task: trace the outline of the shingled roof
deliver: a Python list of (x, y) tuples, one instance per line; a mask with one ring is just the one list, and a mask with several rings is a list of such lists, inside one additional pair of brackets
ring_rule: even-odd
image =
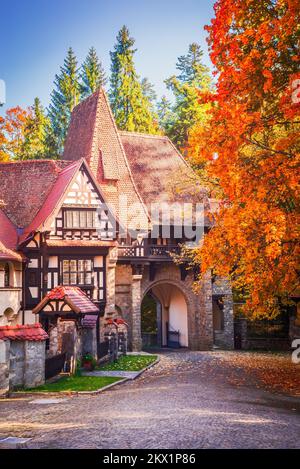
[(27, 325), (18, 325), (10, 326), (8, 325), (4, 326), (0, 326), (0, 340), (25, 341), (43, 341), (47, 339), (48, 335), (39, 323)]
[(60, 160), (31, 160), (23, 162), (4, 163), (0, 165), (0, 177), (1, 181), (0, 192), (0, 199), (3, 199), (4, 203), (3, 211), (0, 210), (0, 239), (7, 248), (14, 249), (19, 244), (28, 238), (29, 234), (39, 229), (47, 220), (58, 206), (68, 186), (82, 165), (85, 165), (86, 170), (90, 172), (90, 176), (93, 177), (89, 168), (84, 160), (80, 159), (72, 162)]
[[(119, 205), (120, 196), (127, 196), (128, 202), (135, 205), (136, 209), (131, 213), (128, 214), (128, 224), (129, 228), (134, 228), (138, 225), (142, 227), (148, 227), (148, 214), (141, 197), (138, 191), (129, 166), (108, 101), (107, 97), (103, 89), (100, 89), (92, 95), (74, 108), (67, 137), (63, 156), (64, 160), (76, 160), (80, 158), (85, 158), (90, 166), (97, 179), (104, 194), (107, 203), (111, 205), (117, 217), (122, 221), (122, 215)], [(137, 211), (139, 214), (137, 218)]]
[[(54, 300), (63, 300), (71, 309), (74, 313), (79, 314), (99, 314), (99, 309), (79, 287), (73, 286), (57, 286), (50, 291), (32, 311), (35, 314), (39, 313), (50, 302)], [(68, 311), (61, 311), (61, 315), (68, 314)]]
[[(87, 161), (95, 175), (100, 186), (104, 193), (106, 201), (111, 204), (118, 217), (122, 220), (122, 214), (119, 209), (119, 197), (125, 195), (130, 203), (143, 208), (145, 214), (149, 217), (149, 207), (151, 203), (174, 202), (199, 202), (207, 198), (205, 189), (199, 185), (199, 181), (193, 171), (172, 143), (168, 137), (128, 132), (118, 131), (105, 93), (103, 89), (99, 90), (74, 108), (66, 141), (63, 159), (68, 160), (74, 160), (84, 157)], [(129, 220), (128, 226), (134, 228), (137, 221), (135, 217), (137, 210), (132, 211), (133, 220)]]
[(199, 181), (193, 171), (173, 144), (168, 137), (164, 136), (118, 131), (134, 178), (139, 192), (146, 204), (167, 202), (170, 203), (183, 201), (188, 202), (193, 202), (202, 201), (206, 191), (199, 185)]

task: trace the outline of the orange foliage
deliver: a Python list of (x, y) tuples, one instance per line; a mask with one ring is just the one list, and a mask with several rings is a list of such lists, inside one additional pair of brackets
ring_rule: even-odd
[(32, 113), (28, 110), (25, 110), (18, 106), (17, 107), (9, 109), (6, 112), (5, 118), (0, 117), (0, 161), (7, 161), (11, 159), (21, 159), (22, 157), (23, 146), (25, 139), (25, 131), (28, 120)]
[(210, 56), (216, 70), (217, 82), (215, 94), (200, 96), (200, 100), (212, 101), (209, 122), (205, 127), (197, 127), (191, 134), (189, 142), (189, 156), (199, 164), (206, 163), (208, 173), (213, 179), (218, 181), (222, 191), (222, 200), (214, 227), (207, 236), (197, 257), (201, 265), (202, 272), (211, 267), (217, 275), (230, 275), (233, 286), (247, 293), (248, 297), (244, 310), (250, 317), (272, 317), (277, 314), (279, 301), (287, 301), (298, 288), (297, 270), (299, 266), (299, 191), (300, 129), (300, 104), (298, 99), (299, 55), (300, 0), (259, 1), (255, 0), (218, 0), (214, 6), (215, 17), (207, 28), (209, 35)]

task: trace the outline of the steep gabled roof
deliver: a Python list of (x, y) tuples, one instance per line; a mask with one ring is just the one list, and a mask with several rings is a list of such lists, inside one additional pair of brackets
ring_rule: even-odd
[(104, 89), (100, 89), (73, 109), (72, 115), (63, 157), (64, 159), (73, 161), (81, 158), (85, 158), (96, 177), (104, 194), (106, 201), (111, 204), (118, 218), (122, 221), (122, 214), (119, 205), (120, 197), (126, 196), (130, 204), (134, 204), (136, 209), (128, 214), (128, 226), (134, 228), (137, 224), (141, 226), (148, 227), (148, 214), (142, 199), (138, 191), (127, 160), (112, 114)]
[[(1, 180), (0, 193), (0, 199), (3, 199), (5, 204), (2, 211), (0, 209), (0, 242), (2, 241), (5, 247), (12, 249), (16, 249), (17, 245), (24, 242), (32, 232), (36, 231), (44, 225), (54, 212), (60, 205), (71, 182), (75, 177), (83, 165), (85, 169), (102, 199), (105, 199), (98, 184), (84, 158), (73, 162), (60, 160), (31, 160), (24, 162), (17, 162), (0, 164), (0, 176)], [(17, 226), (15, 226), (11, 220), (13, 220)]]
[(36, 215), (31, 222), (25, 229), (20, 239), (21, 242), (25, 240), (28, 235), (32, 232), (36, 231), (48, 218), (53, 212), (58, 205), (60, 200), (65, 192), (69, 184), (78, 170), (82, 163), (81, 160), (68, 165), (57, 174), (57, 177), (49, 191), (47, 196)]

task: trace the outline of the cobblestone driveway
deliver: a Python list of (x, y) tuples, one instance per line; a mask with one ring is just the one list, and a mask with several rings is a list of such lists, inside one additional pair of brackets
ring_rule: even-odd
[(136, 380), (114, 388), (98, 395), (68, 397), (66, 401), (60, 404), (34, 405), (27, 399), (0, 401), (0, 436), (4, 437), (9, 435), (33, 438), (27, 445), (33, 448), (214, 448), (295, 448), (299, 446), (300, 423), (299, 415), (300, 409), (299, 400), (270, 393), (261, 389), (256, 389), (250, 382), (245, 386), (236, 386), (229, 383), (227, 373), (219, 359), (219, 352), (170, 352), (160, 354), (161, 362)]

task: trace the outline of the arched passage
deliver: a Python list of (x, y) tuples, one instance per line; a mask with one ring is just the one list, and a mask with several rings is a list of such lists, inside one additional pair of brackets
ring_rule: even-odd
[(143, 347), (154, 346), (175, 347), (177, 344), (182, 347), (188, 347), (188, 311), (186, 299), (182, 291), (178, 286), (168, 282), (161, 282), (153, 285), (145, 292), (142, 303), (141, 310), (141, 322)]

